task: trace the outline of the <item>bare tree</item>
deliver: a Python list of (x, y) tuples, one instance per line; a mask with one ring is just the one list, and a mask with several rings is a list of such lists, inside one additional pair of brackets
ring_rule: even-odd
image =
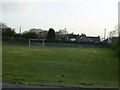
[(110, 31), (109, 36), (110, 38), (114, 37), (118, 37), (119, 34), (120, 36), (120, 30), (119, 32), (120, 28), (118, 25), (114, 27), (116, 28), (112, 31)]

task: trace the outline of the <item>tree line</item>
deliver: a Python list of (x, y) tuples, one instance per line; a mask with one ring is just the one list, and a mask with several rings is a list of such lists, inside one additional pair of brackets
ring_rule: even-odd
[(56, 40), (60, 39), (63, 40), (61, 39), (65, 39), (67, 32), (67, 31), (63, 29), (64, 30), (60, 30), (55, 32), (56, 31), (52, 28), (48, 28), (50, 29), (48, 30), (37, 29), (33, 28), (27, 31), (25, 31), (22, 33), (17, 33), (16, 34), (15, 29), (12, 28), (7, 26), (6, 24), (0, 22), (0, 28), (2, 32), (2, 37), (6, 37), (19, 38), (24, 38), (28, 39), (32, 38), (33, 39), (44, 39), (51, 40), (55, 40), (58, 39)]
[[(32, 38), (33, 39), (46, 39), (47, 42), (55, 42), (66, 43), (70, 43), (74, 44), (74, 43), (76, 44), (77, 42), (71, 42), (66, 39), (67, 37), (68, 32), (64, 29), (62, 30), (60, 30), (56, 32), (55, 31), (53, 28), (51, 28), (47, 31), (48, 30), (36, 29), (34, 28), (27, 31), (25, 31), (22, 33), (17, 33), (16, 34), (15, 29), (12, 28), (7, 26), (6, 24), (0, 22), (0, 31), (2, 31), (2, 35), (3, 39), (5, 37), (24, 39), (22, 38), (28, 39)], [(118, 57), (120, 57), (120, 36), (118, 36), (118, 40), (114, 42), (112, 42), (111, 41), (110, 46), (114, 52), (115, 52)], [(81, 44), (91, 44), (89, 45), (93, 44), (95, 45), (100, 44), (100, 45), (105, 43), (99, 43), (85, 42), (81, 42)], [(113, 32), (115, 32), (114, 30)]]
[(3, 23), (2, 24), (1, 22), (0, 27), (2, 31), (2, 37), (11, 37), (15, 38), (13, 37), (25, 38), (29, 39), (30, 38), (38, 38), (36, 39), (41, 38), (40, 34), (36, 32), (30, 31), (26, 31), (22, 33), (17, 33), (16, 34), (15, 29), (9, 27)]

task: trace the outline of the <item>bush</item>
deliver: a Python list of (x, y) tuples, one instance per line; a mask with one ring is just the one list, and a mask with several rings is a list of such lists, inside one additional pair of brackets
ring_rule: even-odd
[(40, 38), (40, 34), (39, 34), (35, 32), (24, 32), (22, 35), (23, 38), (31, 39), (29, 38), (34, 39), (39, 39)]
[(118, 49), (118, 58), (120, 58), (120, 36), (119, 36), (117, 45)]
[(16, 33), (14, 30), (15, 29), (7, 28), (3, 28), (2, 31), (2, 36), (5, 37), (14, 37)]
[(112, 42), (110, 45), (112, 50), (115, 52), (115, 57), (116, 55), (119, 59), (120, 57), (120, 36), (119, 36), (116, 42)]

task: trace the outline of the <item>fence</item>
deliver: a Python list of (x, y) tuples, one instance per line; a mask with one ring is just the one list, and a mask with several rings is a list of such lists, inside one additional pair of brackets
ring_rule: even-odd
[[(107, 43), (103, 42), (79, 42), (79, 43), (75, 41), (74, 42), (70, 41), (60, 41), (56, 40), (52, 41), (45, 40), (45, 44), (43, 46), (42, 43), (38, 45), (37, 44), (35, 45), (30, 45), (33, 46), (41, 46), (56, 47), (99, 47), (97, 48), (101, 47), (99, 48), (104, 47), (109, 47), (109, 45)], [(2, 44), (4, 45), (8, 44), (6, 45), (20, 45), (29, 46), (29, 40), (24, 38), (13, 38), (3, 37), (2, 40)]]
[(13, 38), (3, 37), (2, 40), (2, 44), (5, 45), (26, 45), (24, 46), (28, 45), (28, 39), (22, 38)]

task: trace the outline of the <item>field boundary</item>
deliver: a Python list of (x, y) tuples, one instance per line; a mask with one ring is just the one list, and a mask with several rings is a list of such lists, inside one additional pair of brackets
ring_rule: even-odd
[[(24, 87), (27, 86), (27, 88), (29, 87), (29, 84), (31, 88), (32, 86), (38, 86), (38, 87), (42, 88), (43, 86), (44, 88), (73, 88), (73, 89), (79, 89), (79, 90), (82, 89), (82, 90), (85, 89), (85, 90), (89, 90), (90, 89), (90, 90), (119, 90), (119, 88), (109, 88), (109, 87), (106, 87), (106, 88), (94, 88), (94, 87), (77, 87), (77, 86), (66, 86), (67, 85), (43, 84), (43, 83), (31, 83), (31, 82), (11, 82), (11, 81), (3, 81), (3, 83), (5, 83), (3, 84), (3, 88), (6, 88), (6, 87), (4, 87), (4, 84), (10, 84), (10, 85), (13, 84), (13, 85), (24, 85)], [(13, 86), (13, 88), (15, 87)], [(17, 86), (16, 86), (17, 87)], [(8, 87), (7, 87), (8, 88)], [(22, 88), (22, 87), (21, 87)]]

